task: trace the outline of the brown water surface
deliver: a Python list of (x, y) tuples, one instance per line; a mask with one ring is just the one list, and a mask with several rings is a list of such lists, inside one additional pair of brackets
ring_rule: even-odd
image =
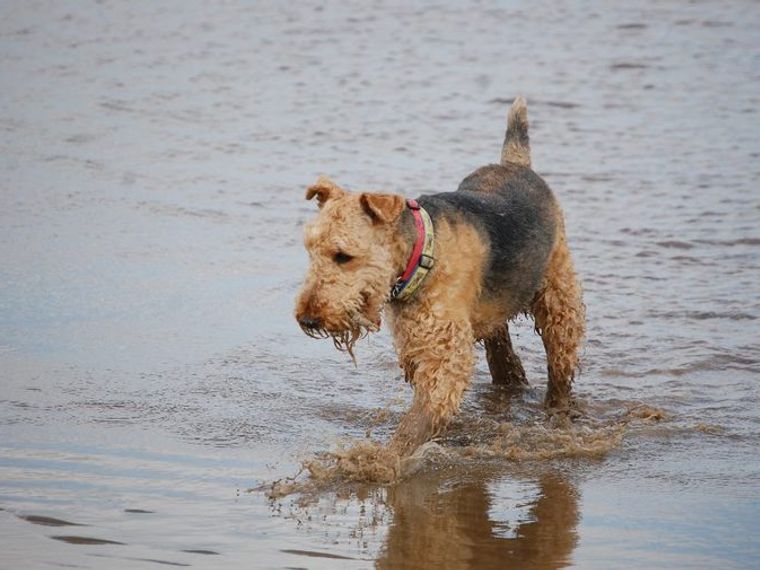
[[(0, 40), (0, 568), (139, 568), (173, 565), (207, 568), (671, 568), (753, 568), (760, 564), (760, 189), (760, 6), (755, 2), (610, 2), (414, 3), (57, 2), (2, 3)], [(383, 189), (408, 195), (451, 190), (475, 167), (498, 160), (507, 104), (519, 92), (529, 99), (534, 166), (554, 188), (565, 209), (569, 237), (585, 288), (589, 325), (582, 376), (576, 384), (582, 415), (569, 430), (549, 426), (540, 407), (546, 370), (539, 341), (526, 321), (513, 328), (533, 390), (515, 397), (491, 385), (483, 357), (460, 416), (407, 479), (386, 486), (335, 479), (373, 455), (364, 438), (384, 442), (410, 400), (385, 331), (357, 345), (358, 368), (326, 343), (305, 338), (292, 318), (293, 299), (306, 266), (300, 229), (315, 207), (302, 199), (305, 186), (325, 172), (347, 187)], [(263, 490), (297, 473), (305, 460), (323, 480), (298, 476), (294, 493), (268, 498)]]

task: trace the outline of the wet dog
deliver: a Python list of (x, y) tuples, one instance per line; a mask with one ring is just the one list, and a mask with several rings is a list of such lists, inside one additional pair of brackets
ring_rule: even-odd
[(475, 367), (474, 342), (483, 341), (493, 382), (517, 386), (526, 385), (525, 372), (511, 345), (507, 322), (522, 313), (532, 315), (547, 354), (549, 382), (544, 405), (555, 414), (569, 411), (572, 383), (577, 370), (580, 346), (585, 332), (585, 308), (567, 242), (561, 208), (547, 184), (531, 169), (526, 103), (519, 96), (510, 108), (500, 164), (481, 167), (465, 178), (456, 192), (432, 194), (411, 201), (398, 194), (347, 191), (323, 176), (307, 190), (306, 199), (317, 198), (320, 210), (317, 218), (306, 226), (304, 240), (311, 264), (296, 303), (295, 317), (303, 330), (311, 336), (331, 338), (337, 348), (353, 353), (354, 343), (365, 334), (379, 329), (383, 313), (388, 318), (401, 368), (414, 389), (413, 403), (392, 437), (390, 448), (406, 456), (442, 429), (457, 410)]

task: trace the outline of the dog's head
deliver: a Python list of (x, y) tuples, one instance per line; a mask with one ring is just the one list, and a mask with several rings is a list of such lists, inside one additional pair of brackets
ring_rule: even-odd
[(318, 198), (319, 210), (317, 218), (305, 226), (304, 243), (310, 257), (310, 266), (296, 303), (295, 316), (304, 333), (314, 337), (331, 337), (337, 349), (348, 351), (353, 356), (352, 348), (355, 342), (369, 332), (378, 330), (381, 323), (381, 310), (388, 298), (391, 287), (406, 262), (408, 247), (397, 228), (406, 203), (402, 195), (366, 192), (356, 193), (346, 191), (327, 178), (321, 178), (306, 190), (306, 199)]

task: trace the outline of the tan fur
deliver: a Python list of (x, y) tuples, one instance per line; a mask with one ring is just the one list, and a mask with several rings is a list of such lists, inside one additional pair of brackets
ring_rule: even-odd
[(483, 301), (475, 304), (471, 318), (476, 340), (483, 340), (499, 333), (507, 319), (515, 316), (516, 311), (512, 310), (495, 301)]
[[(381, 311), (387, 299), (390, 288), (409, 254), (408, 248), (396, 235), (390, 223), (375, 223), (366, 213), (364, 196), (344, 191), (332, 183), (325, 191), (317, 190), (326, 186), (321, 179), (307, 191), (307, 198), (324, 196), (318, 218), (305, 226), (304, 243), (310, 256), (311, 266), (297, 300), (296, 318), (306, 314), (319, 317), (321, 324), (318, 332), (332, 337), (338, 347), (351, 351), (354, 342), (367, 332), (379, 330), (381, 320)], [(354, 258), (343, 266), (334, 263), (334, 257), (340, 251)]]
[(541, 335), (547, 355), (549, 383), (545, 401), (548, 408), (564, 411), (569, 407), (571, 387), (579, 364), (579, 353), (582, 340), (585, 334), (585, 307), (583, 303), (581, 286), (577, 279), (570, 251), (567, 242), (561, 214), (559, 214), (559, 230), (545, 275), (543, 287), (534, 300), (532, 307), (536, 331)]
[(325, 176), (320, 176), (316, 183), (308, 188), (305, 196), (307, 200), (309, 200), (316, 196), (320, 207), (330, 198), (337, 198), (345, 192), (340, 188), (331, 180)]
[(390, 223), (397, 219), (406, 206), (404, 198), (401, 195), (387, 194), (365, 193), (360, 196), (360, 202), (365, 211), (373, 218), (374, 223), (379, 224), (385, 224)]
[(522, 97), (517, 97), (510, 108), (508, 114), (508, 125), (505, 139), (502, 151), (501, 164), (510, 163), (514, 163), (526, 167), (530, 167), (531, 163), (530, 150), (527, 131), (528, 131), (527, 107), (526, 100)]
[(479, 296), (482, 272), (487, 250), (474, 228), (462, 224), (455, 229), (443, 222), (436, 229), (437, 242), (436, 265), (411, 302), (391, 305), (388, 315), (400, 364), (408, 381), (414, 386), (415, 394), (412, 408), (399, 427), (392, 441), (392, 447), (402, 454), (410, 452), (440, 430), (457, 410), (473, 372), (475, 359), (474, 346), (475, 337), (470, 318)]

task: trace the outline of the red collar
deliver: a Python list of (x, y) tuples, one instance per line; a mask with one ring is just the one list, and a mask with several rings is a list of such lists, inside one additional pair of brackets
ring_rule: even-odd
[[(417, 234), (417, 238), (410, 257), (403, 273), (398, 277), (394, 286), (391, 291), (391, 299), (397, 298), (409, 283), (418, 268), (422, 267), (425, 273), (432, 268), (433, 262), (433, 258), (425, 254), (425, 248), (426, 242), (432, 242), (432, 233), (428, 235), (426, 229), (426, 225), (422, 215), (421, 209), (417, 201), (413, 199), (407, 199), (407, 205), (414, 218)], [(415, 281), (412, 291), (418, 287), (422, 277)], [(432, 250), (428, 252), (432, 254)]]
[(425, 239), (425, 228), (420, 211), (420, 207), (416, 200), (412, 199), (408, 199), (407, 204), (414, 218), (417, 235), (417, 239), (408, 262), (405, 270), (397, 280), (404, 282), (409, 280), (420, 261)]

